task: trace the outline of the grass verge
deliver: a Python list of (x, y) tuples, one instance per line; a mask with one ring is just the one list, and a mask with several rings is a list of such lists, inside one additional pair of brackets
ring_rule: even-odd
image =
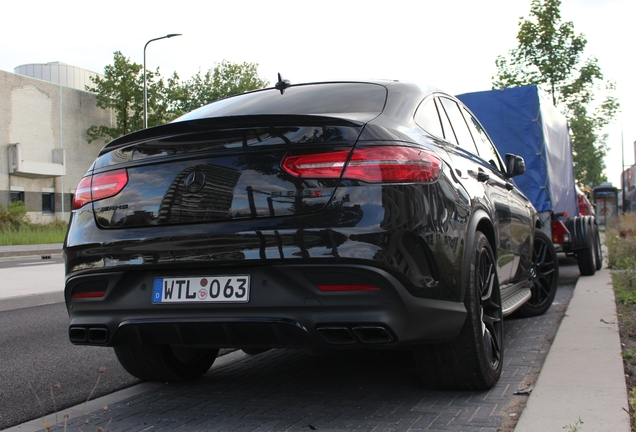
[(50, 224), (33, 224), (28, 221), (26, 208), (23, 202), (10, 203), (6, 210), (0, 205), (0, 245), (50, 244), (63, 242), (67, 231), (67, 223), (63, 221), (57, 221)]
[(632, 431), (636, 432), (636, 298), (636, 214), (630, 213), (620, 216), (618, 222), (607, 227), (605, 233), (605, 242), (608, 252), (607, 260), (609, 268), (612, 269), (612, 282), (615, 295), (619, 330), (627, 389), (629, 395), (630, 415), (632, 426)]
[(23, 227), (18, 229), (8, 229), (0, 230), (0, 245), (14, 245), (43, 244), (62, 243), (65, 237), (67, 228), (66, 222), (61, 226), (57, 223), (46, 225), (37, 225), (33, 224), (27, 227)]

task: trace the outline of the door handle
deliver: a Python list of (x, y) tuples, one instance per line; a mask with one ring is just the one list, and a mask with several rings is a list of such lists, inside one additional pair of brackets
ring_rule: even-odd
[(472, 170), (468, 170), (468, 174), (469, 174), (474, 177), (480, 182), (487, 182), (490, 178), (490, 176), (480, 168), (479, 168), (478, 172), (476, 172)]

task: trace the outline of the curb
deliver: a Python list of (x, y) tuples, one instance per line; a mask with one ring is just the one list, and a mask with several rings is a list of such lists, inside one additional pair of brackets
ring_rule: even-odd
[(9, 311), (19, 309), (55, 304), (64, 302), (64, 292), (59, 290), (53, 292), (36, 294), (26, 295), (0, 299), (0, 312)]
[(0, 258), (11, 258), (15, 257), (17, 258), (27, 256), (35, 256), (39, 255), (43, 256), (60, 255), (62, 254), (62, 244), (35, 244), (33, 245), (22, 245), (4, 246), (0, 246)]
[(35, 256), (39, 255), (46, 256), (56, 255), (60, 255), (63, 253), (58, 249), (42, 249), (44, 250), (21, 251), (4, 252), (0, 252), (0, 258), (22, 257), (25, 256)]
[(582, 421), (583, 429), (593, 431), (617, 431), (631, 432), (627, 394), (617, 321), (616, 308), (610, 270), (604, 268), (592, 276), (578, 278), (574, 293), (540, 373), (535, 386), (516, 426), (515, 432), (559, 430), (576, 427), (578, 421)]

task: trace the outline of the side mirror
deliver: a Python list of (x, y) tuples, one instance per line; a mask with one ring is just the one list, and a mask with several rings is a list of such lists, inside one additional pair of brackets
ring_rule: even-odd
[(510, 177), (514, 177), (525, 173), (526, 169), (525, 162), (523, 157), (517, 155), (511, 154), (506, 154), (505, 157), (506, 163), (507, 173)]

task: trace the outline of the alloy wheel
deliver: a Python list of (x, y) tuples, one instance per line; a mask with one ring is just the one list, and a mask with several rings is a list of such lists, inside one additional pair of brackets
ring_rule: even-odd
[(490, 367), (495, 371), (499, 366), (502, 358), (503, 334), (502, 309), (499, 291), (496, 287), (496, 275), (494, 271), (494, 261), (488, 250), (482, 250), (479, 257), (477, 272), (477, 283), (481, 301), (480, 310), (484, 348)]
[(553, 297), (552, 292), (555, 288), (555, 278), (557, 277), (556, 266), (557, 266), (556, 257), (552, 252), (551, 245), (547, 244), (546, 240), (540, 237), (536, 237), (534, 244), (534, 252), (535, 258), (533, 271), (534, 275), (532, 287), (532, 296), (529, 301), (534, 307), (539, 308), (543, 307), (546, 302), (552, 302)]

